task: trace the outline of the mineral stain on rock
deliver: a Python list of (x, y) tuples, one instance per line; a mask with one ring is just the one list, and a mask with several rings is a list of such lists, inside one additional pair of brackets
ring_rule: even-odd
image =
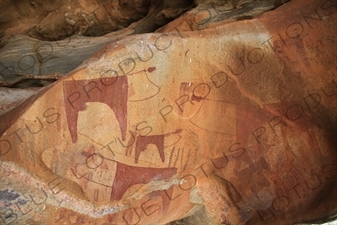
[(20, 197), (20, 195), (12, 190), (7, 189), (5, 190), (0, 190), (0, 201), (6, 202), (10, 202), (13, 201), (19, 197)]

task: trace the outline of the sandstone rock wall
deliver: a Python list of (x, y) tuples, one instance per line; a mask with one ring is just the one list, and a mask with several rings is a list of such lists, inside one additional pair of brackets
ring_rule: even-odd
[(325, 221), (336, 217), (337, 209), (337, 118), (336, 35), (337, 5), (336, 1), (294, 0), (256, 18), (221, 23), (224, 9), (210, 5), (196, 13), (190, 12), (154, 33), (126, 36), (107, 45), (66, 76), (45, 87), (18, 107), (0, 117), (0, 200), (1, 220), (4, 224), (166, 224), (178, 220), (186, 224), (289, 224)]

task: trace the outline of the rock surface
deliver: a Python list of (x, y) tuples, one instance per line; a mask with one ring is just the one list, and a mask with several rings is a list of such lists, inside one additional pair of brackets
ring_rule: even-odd
[[(184, 223), (199, 224), (286, 224), (328, 220), (337, 215), (337, 114), (336, 39), (337, 5), (336, 1), (294, 0), (256, 19), (221, 24), (215, 20), (221, 14), (213, 7), (204, 9), (199, 21), (206, 27), (198, 31), (187, 25), (193, 23), (188, 14), (180, 20), (174, 21), (160, 32), (126, 37), (108, 45), (65, 77), (46, 87), (10, 112), (0, 116), (0, 214), (2, 223), (35, 224), (164, 224), (184, 218)], [(206, 15), (214, 15), (214, 20), (209, 20)]]
[(0, 115), (4, 114), (9, 111), (13, 109), (25, 100), (33, 95), (37, 94), (40, 89), (41, 88), (28, 88), (24, 89), (8, 88), (1, 87), (0, 90), (1, 103), (0, 106)]
[[(161, 1), (136, 1), (98, 1), (94, 0), (76, 1), (49, 1), (45, 4), (39, 4), (25, 0), (13, 5), (12, 1), (2, 0), (0, 8), (9, 8), (0, 18), (0, 34), (2, 33), (0, 44), (0, 86), (23, 88), (33, 86), (46, 86), (56, 79), (46, 79), (47, 75), (65, 75), (73, 70), (88, 58), (108, 43), (129, 35), (152, 32), (179, 16), (194, 5), (199, 6), (188, 13), (192, 28), (196, 14), (197, 29), (203, 29), (207, 27), (204, 21), (201, 27), (199, 19), (206, 18), (207, 24), (219, 22), (224, 23), (246, 18), (253, 18), (286, 2), (288, 0), (270, 0), (259, 2), (252, 0), (228, 1), (219, 1), (205, 0), (193, 2), (188, 0), (182, 1), (165, 0)], [(209, 20), (204, 10), (210, 7), (218, 13), (217, 20)]]

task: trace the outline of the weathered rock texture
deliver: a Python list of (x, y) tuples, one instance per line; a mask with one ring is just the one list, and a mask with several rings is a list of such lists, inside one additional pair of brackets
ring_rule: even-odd
[[(294, 0), (256, 19), (221, 24), (216, 18), (223, 14), (213, 7), (199, 11), (198, 20), (191, 20), (188, 14), (180, 20), (174, 21), (159, 33), (129, 36), (108, 45), (65, 77), (46, 87), (10, 112), (0, 116), (0, 173), (1, 219), (3, 223), (37, 224), (165, 224), (181, 219), (192, 224), (288, 224), (329, 220), (337, 215), (337, 116), (336, 37), (337, 5), (336, 1)], [(206, 26), (204, 30), (196, 31), (189, 23)], [(206, 15), (213, 15), (211, 21)]]
[(0, 115), (4, 114), (17, 106), (25, 100), (31, 96), (38, 93), (37, 92), (41, 89), (39, 88), (33, 88), (19, 89), (7, 88), (1, 87), (0, 90), (1, 103), (0, 106)]
[(178, 17), (194, 6), (203, 7), (207, 5), (220, 6), (223, 11), (231, 11), (226, 17), (239, 17), (243, 18), (246, 16), (253, 17), (258, 15), (265, 10), (272, 9), (289, 0), (266, 0), (261, 2), (253, 0), (228, 0), (224, 1), (212, 0), (160, 0), (156, 1), (144, 0), (82, 0), (66, 1), (68, 0), (54, 1), (49, 0), (45, 1), (38, 0), (34, 1), (24, 0), (17, 2), (9, 0), (0, 0), (0, 7), (7, 10), (2, 12), (0, 16), (2, 44), (6, 43), (8, 38), (16, 34), (24, 34), (37, 39), (53, 41), (62, 39), (77, 34), (81, 34), (85, 36), (100, 36), (132, 25), (136, 33), (151, 32)]
[[(264, 12), (272, 9), (287, 1), (271, 0), (260, 2), (252, 0), (230, 1), (216, 1), (206, 0), (194, 2), (188, 0), (182, 1), (165, 0), (161, 1), (140, 1), (96, 1), (88, 0), (79, 2), (75, 1), (48, 1), (45, 5), (25, 0), (15, 4), (10, 0), (1, 2), (0, 8), (5, 8), (9, 9), (0, 18), (0, 33), (2, 33), (0, 55), (0, 86), (18, 87), (45, 86), (55, 81), (56, 78), (46, 79), (55, 74), (65, 75), (74, 69), (90, 56), (109, 43), (128, 35), (152, 32), (179, 16), (194, 5), (199, 5), (187, 15), (197, 21), (197, 29), (205, 29), (205, 23), (198, 20), (203, 18), (207, 20), (207, 24), (218, 22), (224, 23), (246, 18), (252, 18), (260, 15)], [(210, 8), (214, 11), (221, 12), (221, 16), (217, 16), (217, 20), (210, 21), (205, 13), (205, 8)], [(189, 25), (194, 27), (194, 21)]]

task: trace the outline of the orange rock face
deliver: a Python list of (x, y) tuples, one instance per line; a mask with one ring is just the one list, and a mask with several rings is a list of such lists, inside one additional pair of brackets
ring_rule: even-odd
[[(294, 0), (258, 18), (223, 24), (216, 19), (222, 14), (213, 7), (199, 12), (203, 20), (192, 21), (188, 15), (169, 24), (161, 33), (131, 36), (110, 44), (63, 79), (45, 88), (9, 113), (1, 116), (0, 161), (0, 199), (1, 221), (5, 224), (15, 223), (24, 224), (164, 224), (190, 216), (197, 218), (193, 224), (288, 224), (327, 220), (336, 216), (337, 206), (337, 112), (336, 41), (337, 1)], [(195, 29), (200, 21), (208, 28), (199, 31)]]

